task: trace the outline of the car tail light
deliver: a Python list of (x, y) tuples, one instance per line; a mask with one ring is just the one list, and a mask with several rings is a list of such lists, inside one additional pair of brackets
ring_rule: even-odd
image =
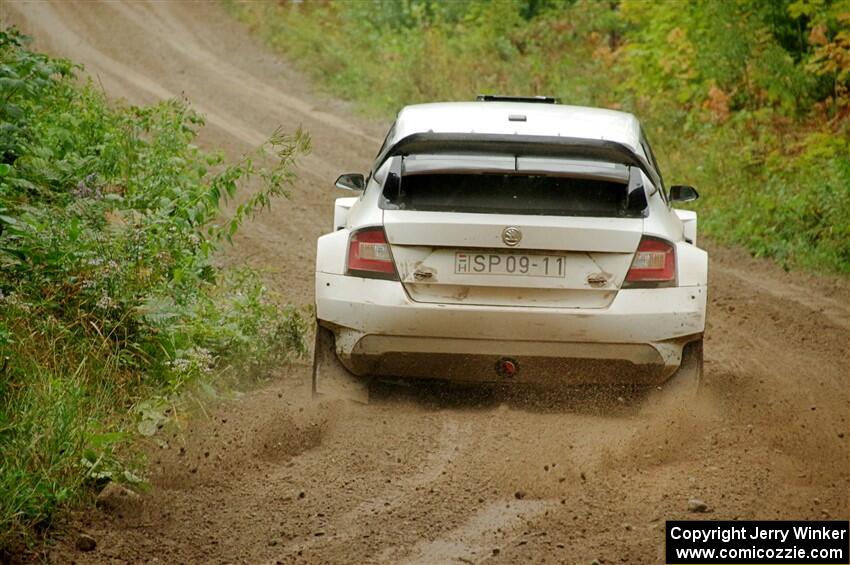
[(623, 286), (627, 288), (649, 288), (675, 286), (676, 282), (676, 258), (674, 245), (666, 240), (648, 236), (643, 236), (634, 257)]
[(353, 276), (398, 280), (389, 245), (383, 227), (370, 227), (358, 230), (350, 235), (347, 264), (347, 274)]

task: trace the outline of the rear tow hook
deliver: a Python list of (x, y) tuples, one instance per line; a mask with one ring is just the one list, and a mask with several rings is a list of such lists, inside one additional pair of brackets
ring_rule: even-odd
[(519, 372), (519, 365), (516, 360), (508, 358), (501, 358), (496, 362), (495, 369), (498, 376), (506, 378), (512, 378)]

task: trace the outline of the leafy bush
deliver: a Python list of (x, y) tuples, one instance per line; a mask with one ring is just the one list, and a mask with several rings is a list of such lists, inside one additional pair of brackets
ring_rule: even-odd
[(847, 183), (850, 154), (850, 0), (740, 0), (732, 3), (706, 0), (648, 2), (644, 0), (530, 0), (441, 2), (434, 0), (295, 3), (229, 2), (231, 9), (274, 46), (284, 52), (337, 95), (357, 101), (365, 112), (388, 117), (405, 104), (437, 100), (469, 100), (479, 93), (556, 95), (568, 103), (626, 109), (642, 117), (669, 181), (695, 183), (701, 190), (702, 227), (718, 241), (744, 245), (756, 254), (773, 257), (786, 265), (850, 273), (850, 191)]
[[(25, 37), (11, 27), (0, 32), (0, 366), (0, 549), (20, 539), (20, 534), (48, 524), (57, 506), (79, 499), (87, 485), (107, 479), (134, 481), (132, 451), (122, 447), (131, 436), (132, 407), (150, 398), (174, 395), (187, 385), (246, 368), (258, 368), (304, 352), (304, 323), (296, 310), (279, 306), (255, 273), (245, 270), (223, 271), (212, 264), (213, 253), (249, 217), (286, 191), (295, 157), (309, 149), (309, 139), (301, 130), (292, 135), (276, 134), (263, 148), (228, 165), (221, 156), (206, 154), (192, 143), (203, 121), (184, 101), (174, 100), (148, 107), (131, 107), (109, 103), (100, 91), (76, 79), (74, 64), (27, 50)], [(227, 219), (221, 217), (221, 205), (251, 176), (264, 181)], [(272, 167), (260, 166), (271, 154), (275, 159)]]

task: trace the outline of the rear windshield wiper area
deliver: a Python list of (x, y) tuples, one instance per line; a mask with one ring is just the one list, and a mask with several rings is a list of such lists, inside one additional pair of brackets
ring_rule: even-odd
[[(404, 175), (390, 174), (384, 187), (382, 206), (388, 209), (466, 213), (614, 217), (644, 217), (646, 210), (646, 201), (642, 187), (631, 187), (634, 177), (618, 180), (557, 175), (490, 172), (478, 173), (455, 172)], [(640, 191), (639, 198), (636, 189)]]

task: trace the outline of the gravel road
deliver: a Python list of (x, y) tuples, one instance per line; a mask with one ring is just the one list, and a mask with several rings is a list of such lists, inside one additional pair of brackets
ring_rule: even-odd
[[(789, 272), (735, 250), (712, 246), (705, 385), (699, 399), (683, 410), (647, 410), (635, 404), (531, 398), (494, 391), (441, 393), (416, 389), (385, 389), (367, 406), (311, 402), (308, 392), (309, 369), (304, 363), (281, 368), (270, 382), (208, 410), (180, 431), (148, 447), (152, 490), (140, 500), (69, 517), (48, 557), (57, 562), (273, 563), (277, 562), (466, 563), (564, 562), (569, 563), (661, 563), (664, 520), (703, 517), (717, 519), (850, 518), (850, 360), (850, 285), (845, 281)], [(200, 143), (236, 155), (260, 144), (279, 124), (290, 131), (302, 124), (314, 139), (314, 152), (302, 161), (291, 201), (282, 201), (245, 228), (223, 260), (262, 267), (271, 284), (296, 304), (311, 304), (315, 240), (331, 222), (334, 179), (339, 172), (366, 170), (387, 125), (355, 117), (345, 104), (316, 93), (307, 80), (265, 48), (217, 5), (197, 2), (89, 2), (78, 4), (60, 2), (3, 2), (0, 14), (37, 38), (36, 47), (80, 61), (111, 96), (139, 104), (184, 95), (208, 120)], [(96, 550), (83, 553), (74, 548), (78, 533), (88, 532), (97, 542)], [(689, 513), (688, 500), (704, 500), (709, 514)]]

